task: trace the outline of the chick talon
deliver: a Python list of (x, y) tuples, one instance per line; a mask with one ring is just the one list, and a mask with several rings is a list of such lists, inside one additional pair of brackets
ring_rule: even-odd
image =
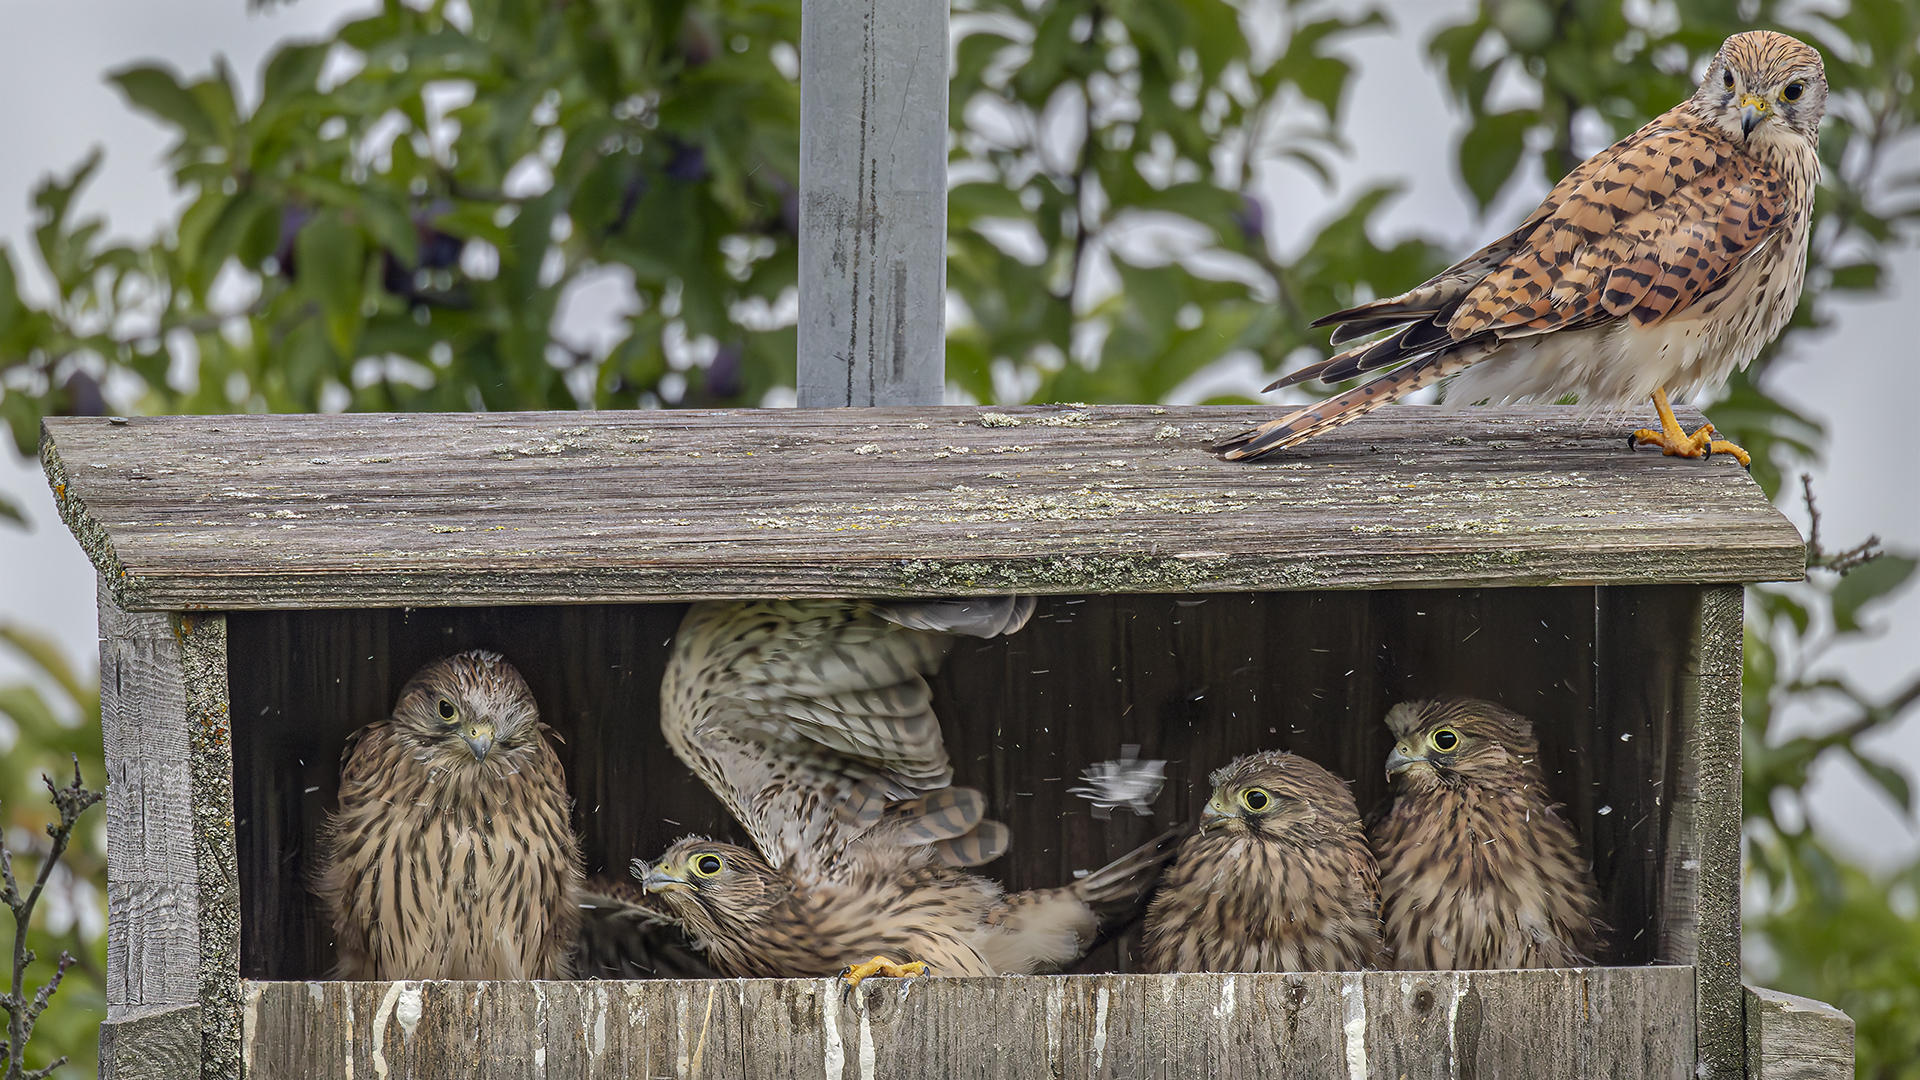
[(924, 975), (929, 971), (929, 965), (923, 961), (896, 963), (880, 956), (876, 956), (862, 963), (848, 966), (840, 974), (848, 990), (856, 989), (863, 980), (870, 977), (909, 978)]

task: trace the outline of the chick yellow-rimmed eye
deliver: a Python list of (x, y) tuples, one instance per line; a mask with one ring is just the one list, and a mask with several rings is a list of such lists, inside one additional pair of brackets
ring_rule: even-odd
[(1456, 731), (1449, 728), (1442, 728), (1433, 732), (1430, 737), (1430, 743), (1435, 750), (1443, 753), (1450, 752), (1456, 749), (1460, 742), (1460, 738)]
[(1723, 69), (1723, 84), (1726, 89), (1733, 89), (1735, 84), (1734, 77), (1729, 69)]
[(442, 698), (438, 704), (438, 713), (443, 719), (452, 720), (457, 716), (457, 709), (449, 700)]
[(1805, 87), (1803, 83), (1794, 82), (1787, 85), (1782, 91), (1781, 95), (1783, 100), (1790, 102), (1798, 101), (1803, 95)]
[(1242, 792), (1239, 800), (1246, 809), (1256, 813), (1263, 812), (1270, 808), (1273, 800), (1269, 792), (1260, 788), (1249, 788)]
[(721, 873), (725, 867), (724, 861), (717, 854), (707, 853), (695, 857), (692, 861), (691, 868), (695, 875), (705, 878), (711, 878)]

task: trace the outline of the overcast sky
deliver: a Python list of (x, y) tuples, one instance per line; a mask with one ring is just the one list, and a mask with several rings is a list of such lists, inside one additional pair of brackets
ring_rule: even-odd
[[(144, 237), (169, 217), (178, 200), (160, 163), (165, 145), (160, 129), (129, 110), (103, 79), (105, 71), (139, 60), (160, 60), (186, 72), (202, 72), (221, 53), (250, 86), (271, 43), (287, 37), (317, 35), (368, 3), (310, 0), (250, 15), (243, 0), (0, 0), (0, 163), (0, 232), (28, 277), (39, 269), (30, 253), (29, 197), (33, 184), (50, 169), (64, 171), (96, 145), (107, 148), (106, 163), (81, 205), (108, 217), (114, 235)], [(1898, 259), (1888, 294), (1871, 302), (1835, 306), (1840, 327), (1777, 368), (1777, 389), (1830, 427), (1828, 460), (1815, 466), (1827, 537), (1838, 547), (1875, 532), (1895, 546), (1920, 549), (1920, 483), (1914, 482), (1908, 425), (1920, 403), (1920, 362), (1911, 325), (1920, 304), (1920, 257), (1910, 252)], [(1352, 99), (1354, 152), (1339, 173), (1342, 191), (1390, 177), (1409, 187), (1383, 218), (1383, 240), (1418, 232), (1463, 249), (1511, 226), (1544, 192), (1543, 184), (1518, 185), (1480, 220), (1451, 173), (1451, 144), (1457, 130), (1420, 45), (1432, 27), (1468, 9), (1465, 0), (1405, 0), (1382, 4), (1400, 31), (1364, 39), (1349, 50), (1363, 67)], [(91, 656), (94, 638), (93, 571), (57, 519), (37, 465), (8, 452), (0, 450), (0, 492), (27, 506), (35, 527), (27, 534), (0, 523), (0, 618), (51, 632), (76, 656)], [(1842, 849), (1871, 864), (1890, 867), (1920, 851), (1911, 822), (1865, 786), (1853, 766), (1829, 761), (1819, 769), (1813, 818)], [(1882, 617), (1893, 631), (1842, 656), (1839, 669), (1861, 687), (1884, 692), (1920, 668), (1920, 590), (1911, 590)], [(1271, 178), (1266, 200), (1273, 239), (1287, 245), (1335, 201), (1306, 178), (1281, 168)], [(1920, 784), (1920, 709), (1878, 751)], [(19, 670), (0, 656), (0, 680)]]

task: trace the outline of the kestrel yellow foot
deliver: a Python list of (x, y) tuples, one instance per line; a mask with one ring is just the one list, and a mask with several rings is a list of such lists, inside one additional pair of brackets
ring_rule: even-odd
[(906, 978), (924, 975), (929, 971), (929, 966), (924, 960), (897, 964), (883, 957), (875, 956), (870, 960), (847, 967), (840, 973), (849, 990), (856, 988), (865, 979), (871, 977)]
[(1732, 442), (1714, 438), (1716, 431), (1710, 422), (1691, 435), (1686, 433), (1675, 417), (1663, 390), (1658, 390), (1651, 396), (1662, 424), (1661, 429), (1638, 429), (1629, 436), (1628, 445), (1631, 450), (1645, 445), (1660, 446), (1665, 456), (1709, 457), (1713, 454), (1730, 454), (1745, 467), (1750, 467), (1751, 458), (1747, 451)]

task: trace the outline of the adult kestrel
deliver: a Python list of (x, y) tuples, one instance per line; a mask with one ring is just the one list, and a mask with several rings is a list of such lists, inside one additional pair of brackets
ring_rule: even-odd
[(1571, 827), (1559, 816), (1537, 761), (1538, 746), (1528, 721), (1493, 703), (1474, 700), (1405, 702), (1390, 709), (1385, 720), (1397, 741), (1385, 764), (1395, 792), (1390, 806), (1370, 827), (1369, 838), (1379, 866), (1381, 907), (1387, 946), (1400, 969), (1493, 969), (1581, 966), (1591, 964), (1600, 944), (1600, 901), (1593, 875)]
[(1270, 751), (1241, 757), (1209, 776), (1214, 794), (1203, 811), (1200, 832), (1186, 841), (1149, 906), (1144, 940), (1148, 972), (1256, 972), (1357, 970), (1378, 964), (1382, 945), (1376, 869), (1353, 797), (1343, 781), (1315, 763), (1289, 753)]
[(1066, 888), (1005, 896), (996, 884), (961, 870), (996, 858), (1008, 848), (1006, 827), (984, 817), (985, 798), (974, 789), (956, 788), (927, 682), (959, 634), (986, 638), (1018, 631), (1034, 611), (1031, 597), (886, 603), (831, 600), (711, 602), (694, 605), (681, 625), (662, 686), (662, 728), (670, 745), (731, 811), (758, 847), (758, 853), (695, 837), (679, 842), (651, 866), (635, 860), (635, 873), (676, 912), (716, 969), (737, 976), (817, 976), (854, 966), (853, 981), (867, 974), (913, 972), (925, 961), (943, 975), (1022, 973), (1069, 962), (1094, 943), (1103, 907), (1141, 896), (1172, 844), (1152, 845)]
[(469, 651), (426, 665), (405, 685), (389, 719), (364, 726), (351, 736), (344, 755), (338, 806), (322, 836), (323, 864), (316, 887), (331, 914), (339, 958), (334, 977), (361, 980), (478, 980), (562, 978), (568, 976), (579, 920), (580, 853), (570, 825), (570, 801), (563, 772), (526, 681), (510, 663), (493, 652)]
[(1520, 227), (1410, 291), (1325, 316), (1313, 325), (1339, 324), (1331, 339), (1336, 346), (1394, 328), (1391, 333), (1280, 378), (1269, 391), (1313, 379), (1331, 384), (1385, 368), (1396, 369), (1349, 391), (1232, 437), (1211, 449), (1226, 459), (1253, 460), (1354, 420), (1411, 391), (1451, 377), (1445, 398), (1451, 403), (1554, 401), (1573, 394), (1588, 409), (1621, 411), (1651, 397), (1662, 427), (1635, 431), (1628, 445), (1659, 445), (1667, 455), (1694, 457), (1726, 452), (1749, 465), (1745, 450), (1715, 438), (1711, 424), (1688, 436), (1673, 417), (1667, 394), (1689, 398), (1747, 364), (1790, 320), (1801, 293), (1814, 192), (1821, 173), (1816, 139), (1828, 92), (1822, 59), (1812, 47), (1780, 33), (1757, 31), (1731, 36), (1715, 55), (1695, 95), (1569, 173)]

